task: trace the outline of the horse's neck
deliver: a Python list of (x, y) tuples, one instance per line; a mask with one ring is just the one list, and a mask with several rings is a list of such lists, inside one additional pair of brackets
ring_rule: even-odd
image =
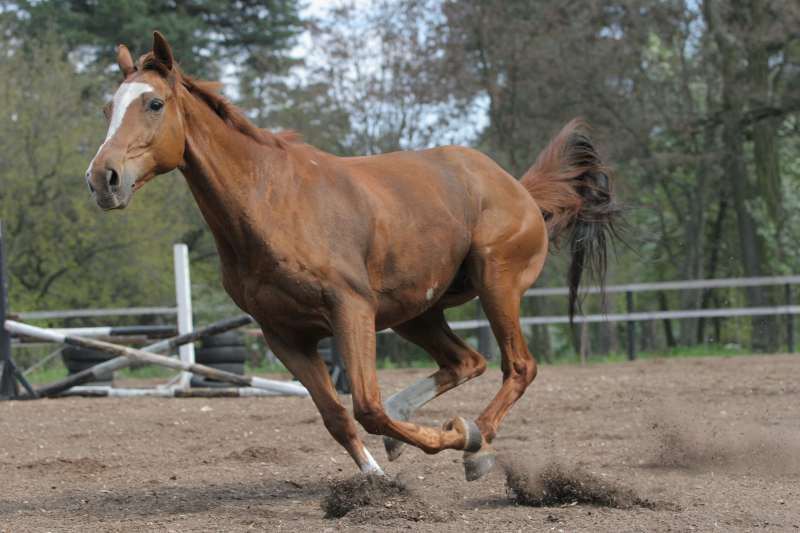
[(264, 230), (253, 226), (269, 215), (269, 205), (275, 195), (284, 189), (280, 184), (287, 179), (288, 171), (287, 153), (277, 148), (261, 145), (230, 128), (206, 106), (199, 102), (187, 107), (184, 115), (187, 141), (184, 156), (184, 164), (181, 169), (204, 217), (220, 247), (227, 246), (231, 252), (239, 256), (252, 242), (252, 232)]

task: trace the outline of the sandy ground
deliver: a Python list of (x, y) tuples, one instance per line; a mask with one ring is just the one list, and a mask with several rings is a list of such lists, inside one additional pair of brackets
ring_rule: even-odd
[[(464, 482), (460, 452), (446, 452), (432, 457), (410, 447), (395, 463), (387, 463), (379, 437), (367, 436), (366, 443), (390, 476), (399, 476), (411, 496), (353, 511), (338, 519), (325, 518), (321, 503), (333, 485), (354, 475), (355, 467), (326, 431), (310, 400), (297, 398), (225, 399), (68, 399), (0, 403), (0, 531), (392, 531), (410, 529), (417, 531), (800, 531), (800, 356), (657, 360), (630, 364), (541, 368), (538, 379), (508, 417), (495, 443), (504, 461), (532, 473), (561, 464), (630, 492), (653, 505), (619, 508), (570, 502), (543, 508), (511, 503), (501, 467), (479, 482)], [(494, 370), (430, 403), (417, 420), (437, 425), (455, 415), (475, 417), (498, 388), (500, 373)], [(380, 377), (386, 395), (424, 375), (424, 371), (384, 371)]]

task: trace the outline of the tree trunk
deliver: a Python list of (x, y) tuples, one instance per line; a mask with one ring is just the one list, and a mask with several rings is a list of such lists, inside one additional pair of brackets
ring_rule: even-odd
[[(726, 216), (728, 202), (726, 196), (723, 194), (720, 199), (716, 218), (712, 227), (712, 232), (709, 241), (711, 248), (705, 277), (712, 280), (717, 274), (717, 268), (719, 255), (723, 234), (725, 216)], [(701, 344), (705, 342), (705, 318), (700, 318), (698, 322), (697, 333), (697, 343)], [(704, 289), (702, 294), (701, 305), (701, 309), (706, 309), (711, 301), (712, 289)], [(718, 333), (720, 328), (716, 326), (716, 342), (719, 342)]]
[[(673, 331), (671, 321), (668, 319), (664, 319), (663, 322), (666, 344), (668, 348), (672, 348), (676, 346), (676, 342)], [(667, 300), (666, 295), (663, 291), (659, 291), (658, 294), (659, 307), (661, 311), (668, 311), (668, 304)]]
[[(751, 186), (748, 176), (747, 166), (743, 156), (745, 150), (742, 121), (745, 104), (745, 99), (742, 94), (741, 72), (737, 68), (741, 60), (737, 48), (732, 45), (736, 38), (725, 29), (717, 4), (707, 0), (703, 4), (704, 15), (709, 28), (718, 46), (720, 58), (719, 64), (722, 87), (722, 116), (723, 168), (730, 184), (734, 209), (737, 218), (738, 234), (741, 259), (744, 275), (750, 277), (766, 275), (770, 270), (767, 260), (766, 246), (747, 201), (764, 194), (760, 187)], [(778, 332), (775, 317), (752, 317), (751, 348), (757, 351), (774, 351), (777, 347)], [(765, 292), (756, 287), (748, 287), (746, 291), (747, 306), (764, 306), (770, 303)], [(736, 14), (745, 18), (747, 14)], [(746, 9), (738, 5), (737, 9)]]

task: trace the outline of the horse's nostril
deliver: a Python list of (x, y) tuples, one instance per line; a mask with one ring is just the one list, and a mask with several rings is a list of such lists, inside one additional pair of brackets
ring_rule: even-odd
[(111, 188), (115, 188), (119, 186), (119, 176), (115, 170), (109, 169), (106, 176), (108, 184)]

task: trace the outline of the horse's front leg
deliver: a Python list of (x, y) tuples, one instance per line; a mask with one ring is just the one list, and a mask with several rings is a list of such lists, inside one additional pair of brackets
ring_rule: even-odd
[(475, 452), (480, 449), (482, 437), (478, 428), (474, 423), (458, 417), (444, 424), (443, 429), (421, 426), (410, 422), (393, 419), (387, 414), (382, 403), (376, 373), (375, 318), (374, 308), (368, 303), (354, 297), (339, 304), (334, 316), (334, 335), (350, 379), (355, 419), (371, 434), (379, 434), (404, 441), (432, 454), (448, 448)]
[(265, 338), (270, 347), (288, 370), (305, 386), (322, 417), (326, 427), (335, 440), (347, 450), (362, 472), (383, 475), (382, 470), (358, 436), (354, 421), (339, 400), (325, 364), (317, 350), (316, 342), (301, 341), (293, 342), (264, 331)]

